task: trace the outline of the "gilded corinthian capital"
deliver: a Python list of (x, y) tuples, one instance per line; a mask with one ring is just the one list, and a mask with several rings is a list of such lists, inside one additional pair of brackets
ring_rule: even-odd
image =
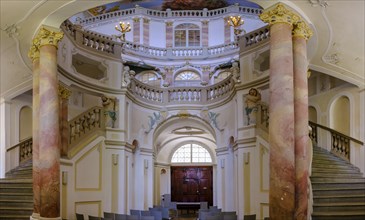
[(68, 99), (72, 93), (72, 92), (62, 85), (60, 83), (58, 89), (58, 94), (60, 98), (64, 99)]
[(64, 34), (61, 32), (56, 32), (50, 31), (43, 27), (42, 27), (35, 38), (35, 40), (39, 41), (39, 47), (46, 45), (52, 45), (56, 47), (57, 49), (58, 42), (62, 39)]
[(278, 23), (286, 23), (290, 25), (292, 25), (296, 23), (300, 20), (300, 17), (291, 10), (286, 8), (282, 3), (278, 3), (273, 7), (271, 7), (265, 10), (264, 11), (260, 16), (260, 18), (263, 22), (268, 23), (271, 25)]
[(312, 30), (311, 29), (306, 22), (302, 21), (298, 21), (294, 26), (293, 33), (293, 37), (300, 37), (306, 39), (304, 40), (308, 40), (313, 34)]

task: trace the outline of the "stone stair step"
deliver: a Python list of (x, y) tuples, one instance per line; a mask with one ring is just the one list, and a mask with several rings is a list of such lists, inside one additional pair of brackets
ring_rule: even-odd
[(338, 211), (345, 212), (356, 211), (360, 211), (365, 210), (365, 203), (363, 202), (349, 202), (347, 203), (344, 202), (340, 203), (324, 203), (314, 204), (313, 207), (313, 211), (316, 212), (327, 212)]
[(357, 188), (361, 188), (365, 189), (365, 183), (312, 183), (312, 187), (316, 188), (317, 189), (350, 189), (355, 187)]
[(353, 211), (353, 212), (346, 213), (348, 212), (313, 212), (312, 215), (312, 220), (364, 220), (365, 218), (365, 211)]
[[(350, 166), (346, 164), (336, 164), (338, 165), (334, 164), (320, 163), (313, 162), (312, 164), (312, 168), (319, 168), (336, 169), (352, 169), (355, 167)], [(359, 170), (360, 169), (356, 168), (355, 169)]]
[(336, 175), (336, 173), (351, 174), (356, 174), (362, 176), (362, 174), (356, 170), (348, 168), (342, 169), (325, 168), (312, 168), (312, 172), (321, 174), (322, 173), (333, 173), (331, 174), (335, 173)]
[(313, 187), (313, 195), (365, 195), (365, 191), (363, 188), (357, 189), (356, 188), (350, 189), (314, 189)]
[(351, 178), (351, 177), (355, 178), (359, 177), (360, 179), (362, 176), (362, 175), (358, 173), (342, 173), (338, 172), (340, 173), (312, 173), (312, 177), (333, 177), (337, 178), (335, 177), (347, 178)]
[(22, 199), (27, 200), (33, 200), (33, 194), (32, 192), (28, 193), (23, 193), (14, 192), (10, 193), (0, 193), (0, 200), (6, 200), (4, 199), (11, 200), (18, 200)]
[(0, 219), (13, 220), (29, 220), (31, 215), (0, 215)]
[(1, 187), (0, 189), (0, 193), (12, 193), (10, 192), (17, 193), (30, 193), (34, 190), (33, 189), (30, 185), (30, 187), (17, 187), (7, 186), (5, 187)]
[(327, 182), (336, 183), (363, 183), (365, 182), (365, 178), (361, 177), (349, 178), (344, 178), (336, 177), (338, 178), (326, 177), (313, 177), (312, 175), (311, 180), (311, 182), (314, 183), (329, 183)]
[(0, 207), (14, 207), (29, 208), (33, 208), (33, 200), (13, 200), (4, 199), (0, 200)]
[(1, 212), (0, 218), (1, 220), (1, 216), (4, 215), (28, 215), (28, 219), (32, 214), (33, 210), (33, 207), (28, 208), (26, 207), (17, 207), (1, 206), (0, 209), (0, 214)]
[(314, 203), (332, 203), (351, 202), (365, 202), (365, 195), (355, 195), (348, 194), (344, 195), (319, 195), (313, 196), (313, 199)]

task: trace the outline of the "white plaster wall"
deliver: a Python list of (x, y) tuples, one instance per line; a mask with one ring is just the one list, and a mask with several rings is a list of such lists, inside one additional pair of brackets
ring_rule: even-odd
[(154, 21), (156, 20), (151, 20), (150, 23), (149, 38), (150, 42), (150, 46), (154, 47), (165, 48), (166, 48), (166, 26), (164, 22)]
[(208, 46), (213, 46), (217, 45), (224, 44), (224, 19), (216, 19), (218, 20), (213, 20), (209, 21), (208, 26)]

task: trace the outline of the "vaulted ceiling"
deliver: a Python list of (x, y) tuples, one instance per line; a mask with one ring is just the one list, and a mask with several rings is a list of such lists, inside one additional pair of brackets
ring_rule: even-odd
[[(289, 6), (305, 17), (312, 26), (314, 30), (314, 35), (308, 43), (310, 63), (310, 68), (317, 71), (333, 76), (354, 84), (361, 88), (365, 88), (364, 57), (364, 16), (365, 2), (356, 0), (299, 0), (297, 1), (281, 1)], [(61, 23), (66, 19), (77, 13), (94, 7), (103, 4), (114, 2), (113, 0), (86, 1), (76, 0), (42, 0), (34, 1), (30, 0), (26, 1), (14, 0), (1, 0), (1, 70), (0, 74), (1, 78), (0, 91), (2, 97), (10, 98), (18, 93), (17, 88), (31, 88), (31, 61), (28, 59), (27, 54), (31, 44), (32, 39), (41, 25), (45, 25), (51, 28), (58, 29)], [(265, 9), (279, 1), (273, 1), (252, 0)]]

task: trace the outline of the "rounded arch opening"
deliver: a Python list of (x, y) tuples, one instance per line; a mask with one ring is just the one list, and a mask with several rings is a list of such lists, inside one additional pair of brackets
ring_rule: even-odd
[(350, 135), (350, 101), (348, 97), (346, 96), (341, 96), (336, 99), (335, 99), (331, 105), (330, 112), (330, 127), (335, 130), (340, 132), (346, 135)]
[(19, 142), (20, 142), (31, 137), (32, 137), (32, 110), (29, 106), (25, 106), (21, 108), (19, 112)]

